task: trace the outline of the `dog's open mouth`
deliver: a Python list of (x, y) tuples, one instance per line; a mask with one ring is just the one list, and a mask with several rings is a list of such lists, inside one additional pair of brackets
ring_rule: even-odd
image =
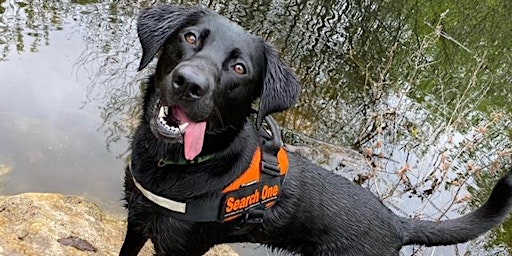
[(180, 142), (184, 144), (184, 153), (186, 159), (191, 160), (195, 158), (201, 151), (203, 145), (206, 126), (206, 122), (194, 122), (188, 117), (184, 109), (177, 105), (169, 106), (162, 106), (159, 101), (155, 104), (153, 125), (156, 127), (155, 132), (166, 139), (176, 142)]
[(181, 138), (181, 135), (184, 134), (189, 124), (188, 122), (184, 122), (180, 124), (180, 121), (176, 120), (172, 115), (169, 115), (169, 106), (159, 106), (157, 119), (159, 127), (161, 132), (165, 137), (176, 138)]

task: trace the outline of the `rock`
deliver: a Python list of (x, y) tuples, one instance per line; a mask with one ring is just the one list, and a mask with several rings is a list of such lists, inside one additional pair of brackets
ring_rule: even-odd
[[(27, 255), (41, 256), (54, 255), (117, 255), (123, 241), (126, 225), (126, 221), (114, 218), (105, 214), (94, 204), (80, 197), (55, 194), (26, 193), (18, 195), (0, 197), (0, 255), (10, 256)], [(218, 246), (209, 251), (207, 256), (237, 256), (228, 246)], [(149, 241), (139, 255), (144, 256), (154, 255)]]
[(205, 256), (237, 256), (239, 255), (228, 246), (226, 245), (217, 245), (204, 255)]

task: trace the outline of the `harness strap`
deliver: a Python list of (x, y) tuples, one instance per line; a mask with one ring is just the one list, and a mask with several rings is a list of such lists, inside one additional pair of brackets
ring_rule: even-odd
[(177, 219), (198, 222), (212, 222), (218, 220), (218, 210), (211, 211), (213, 209), (218, 209), (222, 198), (194, 198), (194, 200), (188, 200), (185, 202), (181, 202), (157, 195), (144, 188), (135, 178), (131, 170), (131, 166), (128, 166), (133, 181), (138, 190), (148, 199), (154, 203), (168, 210), (165, 213)]
[[(133, 174), (132, 173), (132, 178), (135, 185), (140, 192), (147, 198), (151, 201), (158, 205), (162, 207), (178, 213), (186, 213), (187, 204), (182, 202), (175, 201), (167, 198), (156, 195), (142, 187), (133, 176)], [(131, 167), (130, 170), (131, 172)]]

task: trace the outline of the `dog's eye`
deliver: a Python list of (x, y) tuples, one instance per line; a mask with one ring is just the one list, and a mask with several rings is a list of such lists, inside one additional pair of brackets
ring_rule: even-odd
[(187, 32), (184, 36), (185, 41), (190, 44), (195, 45), (197, 42), (197, 38), (195, 34), (190, 32), (188, 34)]
[(237, 73), (243, 75), (241, 74), (246, 74), (246, 69), (244, 65), (240, 63), (238, 63), (234, 65), (233, 70)]

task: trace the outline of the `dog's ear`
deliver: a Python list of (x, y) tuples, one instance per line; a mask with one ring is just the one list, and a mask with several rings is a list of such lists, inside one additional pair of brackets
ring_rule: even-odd
[(146, 67), (166, 42), (170, 38), (174, 36), (186, 25), (191, 21), (196, 20), (201, 17), (206, 15), (209, 12), (205, 9), (200, 7), (190, 7), (171, 5), (162, 5), (160, 6), (154, 6), (143, 10), (139, 16), (137, 26), (139, 39), (142, 47), (143, 53), (140, 64), (138, 69), (139, 71)]
[(265, 116), (277, 112), (285, 110), (293, 106), (297, 100), (300, 92), (300, 84), (295, 74), (290, 68), (279, 56), (274, 47), (266, 43), (265, 44), (266, 70), (260, 100), (260, 104), (257, 117), (256, 126), (260, 127)]

